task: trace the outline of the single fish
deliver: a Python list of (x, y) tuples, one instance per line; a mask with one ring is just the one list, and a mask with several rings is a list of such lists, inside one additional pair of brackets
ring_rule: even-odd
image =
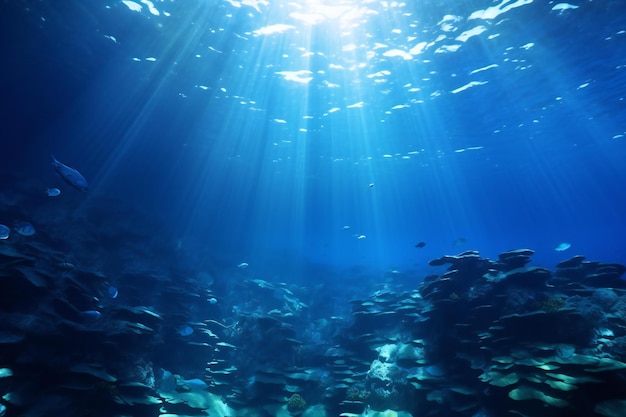
[(47, 191), (47, 196), (51, 197), (55, 197), (60, 195), (61, 193), (60, 189), (56, 188), (48, 188)]
[(60, 162), (52, 155), (53, 160), (52, 164), (55, 170), (60, 177), (67, 183), (71, 186), (79, 190), (84, 191), (88, 191), (88, 184), (86, 180), (82, 175), (82, 174), (75, 169), (68, 166)]
[(19, 221), (14, 224), (14, 230), (19, 234), (26, 237), (33, 236), (36, 232), (35, 228), (34, 227), (31, 223), (24, 221)]
[(570, 248), (571, 246), (571, 244), (567, 242), (562, 242), (555, 245), (554, 250), (557, 251), (564, 251)]
[(114, 286), (109, 286), (107, 289), (107, 293), (109, 297), (113, 299), (117, 298), (117, 297), (119, 293), (117, 289), (118, 288), (112, 287)]
[(241, 263), (236, 266), (241, 269), (244, 269), (248, 267), (249, 265), (248, 263), (244, 262)]
[(100, 318), (102, 314), (99, 311), (95, 310), (88, 310), (80, 312), (81, 317), (82, 317), (86, 319), (90, 319), (92, 320)]
[(185, 337), (190, 335), (193, 334), (194, 330), (189, 326), (182, 326), (182, 327), (178, 329), (177, 333), (181, 336)]
[(212, 297), (207, 300), (210, 304), (215, 304), (217, 303), (217, 299), (213, 297)]
[(426, 246), (426, 243), (422, 241), (422, 242), (417, 243), (415, 246), (417, 248), (422, 248)]
[(10, 228), (2, 224), (0, 224), (0, 240), (4, 240), (7, 239), (10, 235)]

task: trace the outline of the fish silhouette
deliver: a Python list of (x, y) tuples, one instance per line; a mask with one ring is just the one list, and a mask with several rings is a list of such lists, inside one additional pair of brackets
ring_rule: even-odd
[(68, 166), (60, 162), (52, 155), (53, 160), (52, 164), (55, 170), (60, 177), (67, 183), (71, 186), (79, 190), (84, 191), (88, 191), (88, 184), (86, 180), (80, 172), (75, 169)]

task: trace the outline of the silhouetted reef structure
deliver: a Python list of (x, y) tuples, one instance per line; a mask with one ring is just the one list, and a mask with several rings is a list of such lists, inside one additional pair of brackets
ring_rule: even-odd
[[(154, 265), (142, 271), (140, 261), (112, 278), (96, 270), (75, 266), (65, 255), (33, 240), (18, 239), (0, 244), (0, 412), (8, 416), (169, 416), (178, 415), (245, 416), (249, 415), (302, 416), (499, 416), (622, 416), (626, 405), (626, 284), (623, 265), (587, 261), (579, 255), (558, 264), (554, 271), (530, 265), (533, 250), (525, 249), (504, 252), (495, 260), (483, 258), (475, 250), (430, 261), (433, 266), (449, 266), (443, 274), (427, 276), (414, 290), (401, 292), (383, 289), (362, 300), (352, 300), (351, 316), (312, 318), (317, 305), (312, 304), (306, 288), (256, 279), (243, 279), (232, 293), (216, 293), (213, 279), (192, 279)], [(247, 293), (245, 304), (239, 297)]]

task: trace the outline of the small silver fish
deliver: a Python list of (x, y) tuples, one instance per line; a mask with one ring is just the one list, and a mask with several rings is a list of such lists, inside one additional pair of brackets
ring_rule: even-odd
[(100, 312), (96, 310), (87, 310), (85, 311), (81, 311), (80, 314), (83, 318), (88, 319), (94, 320), (99, 318), (102, 316), (101, 312)]
[(557, 251), (564, 251), (570, 248), (571, 246), (571, 244), (567, 242), (560, 242), (554, 246), (554, 250)]
[(79, 190), (84, 191), (88, 191), (88, 184), (85, 178), (77, 170), (66, 165), (60, 162), (52, 155), (53, 160), (52, 164), (55, 170), (60, 177), (71, 186)]
[(48, 188), (47, 191), (47, 196), (51, 197), (55, 197), (60, 195), (61, 193), (61, 191), (57, 188)]
[(10, 228), (2, 224), (0, 224), (0, 240), (4, 240), (7, 239), (10, 235)]

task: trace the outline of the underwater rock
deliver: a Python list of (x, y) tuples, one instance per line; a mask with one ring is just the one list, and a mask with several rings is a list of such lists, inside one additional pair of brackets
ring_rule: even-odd
[(516, 384), (520, 381), (520, 376), (516, 373), (511, 372), (505, 374), (501, 372), (491, 370), (481, 374), (479, 378), (483, 381), (495, 386), (501, 387), (505, 387)]
[(562, 407), (566, 407), (569, 403), (565, 400), (553, 397), (539, 390), (533, 388), (529, 386), (524, 385), (514, 389), (508, 393), (510, 398), (518, 401), (529, 400), (538, 400), (543, 402), (547, 405), (561, 408)]
[[(177, 377), (168, 371), (165, 371), (162, 378), (159, 389), (157, 390), (158, 396), (164, 400), (162, 405), (163, 409), (170, 413), (185, 413), (193, 415), (204, 414), (207, 412), (211, 415), (223, 416), (228, 415), (234, 415), (233, 410), (228, 407), (219, 397), (205, 390), (204, 386), (192, 383), (188, 383), (179, 376)], [(180, 390), (176, 388), (181, 384), (177, 381), (182, 381), (185, 389)]]
[(504, 269), (509, 269), (521, 268), (531, 261), (531, 257), (534, 253), (534, 251), (529, 249), (518, 249), (505, 252), (498, 255), (498, 263), (507, 267)]
[(451, 269), (459, 269), (465, 267), (467, 268), (470, 265), (477, 265), (481, 258), (478, 251), (467, 251), (457, 255), (444, 255), (443, 257), (430, 261), (428, 265), (435, 266), (441, 266), (447, 264), (452, 264)]
[(586, 256), (577, 255), (567, 260), (563, 261), (556, 265), (557, 268), (575, 268), (580, 266), (584, 260)]
[(397, 349), (396, 360), (399, 366), (413, 366), (416, 364), (421, 364), (425, 363), (425, 355), (423, 346), (418, 346), (411, 344), (400, 344)]
[(381, 411), (371, 410), (367, 413), (368, 417), (414, 417), (409, 413), (405, 411), (398, 411), (389, 409)]
[(572, 357), (572, 356), (575, 352), (575, 346), (571, 345), (562, 344), (558, 345), (556, 349), (556, 353), (557, 357), (563, 360), (567, 359)]
[[(121, 274), (89, 272), (85, 254), (41, 252), (32, 239), (14, 239), (21, 242), (19, 251), (9, 241), (0, 246), (0, 261), (7, 266), (0, 270), (0, 304), (4, 326), (0, 332), (5, 365), (15, 373), (5, 381), (28, 388), (21, 398), (43, 398), (53, 380), (61, 409), (78, 409), (77, 404), (98, 398), (90, 414), (101, 416), (96, 407), (122, 415), (230, 415), (276, 411), (275, 415), (287, 416), (287, 400), (297, 394), (311, 403), (302, 417), (324, 412), (331, 416), (369, 414), (439, 416), (559, 415), (580, 409), (578, 417), (612, 405), (604, 400), (621, 400), (610, 388), (623, 378), (626, 366), (621, 360), (626, 349), (623, 316), (626, 312), (626, 291), (616, 287), (624, 269), (619, 265), (579, 260), (554, 272), (529, 265), (533, 251), (526, 249), (504, 252), (495, 260), (483, 259), (473, 250), (432, 262), (449, 266), (445, 272), (428, 275), (416, 289), (387, 286), (344, 307), (346, 311), (331, 317), (318, 317), (311, 296), (296, 286), (259, 280), (233, 283), (233, 294), (210, 289), (186, 277), (196, 276), (187, 270), (171, 273), (135, 262)], [(108, 276), (123, 287), (123, 297), (110, 297)], [(94, 322), (80, 320), (80, 311), (102, 311), (102, 316)], [(587, 389), (608, 394), (583, 400), (579, 393)], [(61, 415), (61, 411), (36, 414), (24, 399), (25, 415)], [(195, 330), (185, 338), (175, 334), (181, 324)], [(58, 264), (69, 259), (80, 267), (62, 269)], [(153, 373), (136, 371), (137, 363), (148, 364)], [(181, 376), (158, 377), (163, 367)], [(89, 357), (89, 363), (71, 363), (75, 357)], [(236, 414), (229, 406), (247, 410)], [(376, 411), (390, 408), (406, 411)], [(30, 297), (13, 297), (26, 292)], [(25, 369), (38, 369), (27, 375)]]
[(103, 366), (99, 364), (88, 364), (85, 363), (81, 364), (76, 364), (71, 366), (70, 371), (76, 373), (86, 374), (107, 382), (116, 382), (117, 378), (107, 373), (107, 372)]
[(626, 399), (613, 399), (611, 400), (603, 401), (595, 406), (593, 411), (603, 416), (608, 417), (624, 417), (624, 410), (626, 410)]
[(545, 268), (535, 267), (519, 267), (506, 272), (503, 277), (493, 284), (496, 291), (501, 291), (501, 287), (508, 286), (514, 286), (518, 288), (526, 288), (540, 290), (546, 287), (546, 282), (551, 278), (551, 272)]
[(43, 271), (37, 270), (33, 268), (22, 266), (15, 266), (13, 270), (14, 272), (27, 280), (31, 284), (36, 287), (41, 288), (45, 288), (50, 286), (51, 284), (48, 276), (43, 274)]

